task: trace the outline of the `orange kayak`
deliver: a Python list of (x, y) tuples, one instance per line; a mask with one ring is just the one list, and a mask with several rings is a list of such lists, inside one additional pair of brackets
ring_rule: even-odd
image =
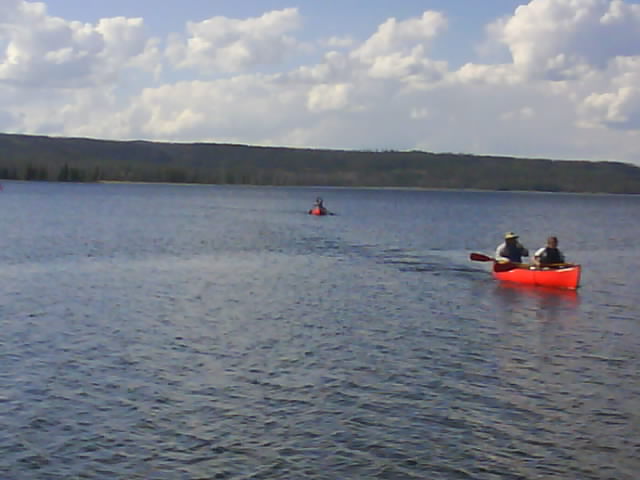
[(498, 280), (518, 283), (522, 284), (571, 289), (573, 290), (578, 288), (581, 274), (581, 265), (568, 264), (558, 267), (537, 267), (526, 264), (518, 264), (494, 262), (493, 267), (493, 276)]
[(314, 207), (309, 212), (309, 214), (318, 216), (327, 215), (328, 212), (326, 208)]

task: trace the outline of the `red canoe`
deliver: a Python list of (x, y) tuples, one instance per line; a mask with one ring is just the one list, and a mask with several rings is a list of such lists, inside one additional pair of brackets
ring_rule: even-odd
[(571, 289), (574, 290), (578, 288), (580, 279), (581, 270), (581, 266), (569, 264), (558, 268), (554, 268), (544, 267), (540, 268), (525, 264), (517, 264), (494, 262), (493, 267), (493, 275), (496, 279), (523, 284)]

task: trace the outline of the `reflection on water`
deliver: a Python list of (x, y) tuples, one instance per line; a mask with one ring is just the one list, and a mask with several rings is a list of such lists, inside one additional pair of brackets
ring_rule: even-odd
[(533, 314), (537, 320), (553, 322), (572, 322), (576, 320), (580, 302), (578, 291), (562, 289), (514, 284), (502, 282), (495, 287), (494, 295), (505, 314), (512, 316), (520, 316), (529, 317)]
[(503, 282), (498, 282), (494, 291), (497, 298), (501, 300), (507, 306), (513, 306), (524, 303), (527, 304), (533, 302), (537, 304), (539, 308), (543, 310), (561, 307), (568, 308), (577, 308), (580, 303), (580, 298), (577, 290), (573, 290), (538, 286), (523, 285), (515, 283)]
[(507, 362), (520, 365), (523, 352), (529, 351), (533, 357), (538, 359), (537, 369), (541, 372), (545, 363), (553, 363), (553, 354), (564, 356), (571, 347), (573, 331), (579, 322), (580, 308), (580, 298), (577, 291), (553, 288), (523, 285), (505, 282), (498, 282), (493, 291), (499, 310), (500, 325), (506, 351), (511, 358)]

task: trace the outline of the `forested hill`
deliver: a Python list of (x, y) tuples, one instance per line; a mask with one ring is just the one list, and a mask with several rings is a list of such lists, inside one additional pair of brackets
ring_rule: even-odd
[(114, 141), (7, 134), (0, 134), (0, 177), (5, 179), (91, 182), (104, 181), (177, 182), (211, 184), (362, 186), (505, 190), (560, 191), (569, 192), (640, 193), (640, 167), (617, 162), (568, 161), (443, 153), (383, 151), (354, 151), (260, 147), (240, 145), (192, 143), (184, 144), (138, 141)]

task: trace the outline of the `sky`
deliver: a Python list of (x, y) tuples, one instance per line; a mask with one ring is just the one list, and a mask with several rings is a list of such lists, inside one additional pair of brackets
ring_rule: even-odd
[(540, 158), (620, 161), (640, 165), (640, 0), (344, 0), (340, 1), (282, 0), (47, 0), (43, 2), (0, 0), (0, 132), (106, 139), (228, 143), (312, 148), (374, 150), (415, 150)]

